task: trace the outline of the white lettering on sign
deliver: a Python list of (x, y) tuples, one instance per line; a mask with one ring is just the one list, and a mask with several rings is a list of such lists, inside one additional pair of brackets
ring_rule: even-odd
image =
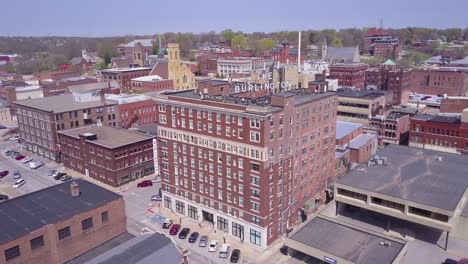
[(241, 93), (258, 91), (267, 90), (271, 90), (280, 89), (281, 91), (285, 91), (290, 90), (292, 86), (290, 82), (271, 82), (273, 83), (261, 84), (252, 83), (236, 84), (234, 86), (234, 94)]

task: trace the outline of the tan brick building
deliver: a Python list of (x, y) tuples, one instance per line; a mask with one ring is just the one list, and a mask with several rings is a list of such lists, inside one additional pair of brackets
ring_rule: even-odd
[(2, 219), (0, 237), (0, 264), (60, 264), (68, 261), (121, 234), (126, 232), (126, 217), (123, 197), (117, 194), (84, 180), (76, 180), (60, 184), (31, 193), (0, 203), (0, 212), (2, 212)]

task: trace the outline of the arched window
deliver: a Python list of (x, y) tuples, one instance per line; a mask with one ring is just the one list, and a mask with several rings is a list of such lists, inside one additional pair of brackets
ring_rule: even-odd
[(172, 51), (169, 52), (170, 58), (171, 61), (172, 59)]

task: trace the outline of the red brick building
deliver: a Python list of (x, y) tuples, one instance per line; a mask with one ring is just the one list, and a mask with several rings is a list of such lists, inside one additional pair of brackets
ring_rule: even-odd
[(147, 75), (149, 76), (144, 76), (135, 78), (131, 80), (131, 83), (132, 91), (141, 93), (141, 92), (145, 93), (146, 92), (154, 92), (168, 90), (174, 90), (173, 81), (173, 80), (164, 79), (157, 75)]
[(151, 68), (141, 67), (135, 67), (133, 68), (118, 68), (102, 70), (101, 72), (103, 81), (109, 82), (110, 81), (116, 81), (119, 83), (120, 89), (123, 92), (132, 91), (132, 84), (131, 80), (138, 77), (147, 76), (151, 72)]
[(457, 97), (459, 96), (455, 96), (453, 97), (450, 96), (446, 98), (442, 98), (440, 104), (440, 112), (443, 113), (459, 113), (463, 112), (464, 109), (468, 108), (468, 97), (463, 96)]
[[(286, 39), (281, 42), (282, 47), (274, 48), (271, 52), (271, 56), (272, 56), (275, 63), (288, 64), (297, 64), (298, 60), (298, 49), (296, 48), (291, 48), (288, 40)], [(306, 57), (306, 54), (301, 54), (300, 58), (300, 62), (301, 66), (303, 64)]]
[(371, 55), (385, 58), (390, 59), (397, 59), (400, 51), (399, 41), (397, 38), (393, 38), (391, 34), (380, 28), (370, 28), (363, 37), (363, 43), (364, 41), (363, 49), (363, 53)]
[(330, 74), (329, 79), (338, 79), (339, 86), (354, 87), (360, 89), (364, 89), (365, 79), (365, 72), (368, 68), (368, 65), (363, 63), (338, 63), (330, 66)]
[(416, 93), (422, 94), (437, 95), (446, 94), (449, 96), (468, 96), (468, 72), (457, 70), (439, 69), (434, 70), (418, 70), (412, 71), (410, 91)]
[(294, 90), (261, 98), (252, 99), (235, 97), (231, 95), (218, 99), (214, 97), (202, 97), (192, 90), (161, 94), (156, 100), (158, 107), (158, 155), (161, 174), (164, 206), (198, 221), (213, 224), (215, 228), (236, 238), (264, 248), (282, 235), (299, 222), (299, 215), (304, 216), (324, 202), (327, 188), (334, 180), (336, 97), (333, 93), (316, 93), (304, 90)]
[(152, 137), (139, 133), (123, 129), (114, 128), (106, 126), (93, 125), (59, 132), (59, 139), (62, 150), (63, 158), (63, 163), (65, 167), (102, 182), (114, 187), (120, 186), (131, 181), (135, 180), (154, 173), (153, 152), (153, 148)]
[(61, 162), (61, 155), (57, 132), (62, 130), (100, 123), (111, 126), (118, 126), (119, 121), (118, 108), (117, 102), (113, 101), (105, 100), (104, 95), (100, 96), (94, 96), (92, 91), (87, 92), (25, 100), (15, 102), (17, 110), (17, 118), (22, 147), (49, 159)]
[(46, 80), (50, 80), (57, 81), (68, 78), (77, 77), (78, 77), (82, 74), (79, 71), (66, 69), (67, 70), (65, 70), (46, 71), (35, 74), (35, 78), (40, 81)]
[(124, 128), (138, 127), (149, 124), (153, 124), (156, 120), (156, 105), (152, 98), (148, 96), (140, 94), (141, 95), (133, 94), (121, 94), (117, 95), (111, 94), (106, 94), (106, 100), (117, 101), (119, 106), (118, 106), (120, 118), (119, 127)]
[(70, 87), (80, 85), (93, 84), (98, 83), (98, 80), (93, 78), (77, 77), (72, 77), (56, 81), (50, 80), (41, 81), (39, 84), (43, 91), (44, 95), (44, 97), (58, 95), (69, 94), (71, 93), (70, 88)]
[(414, 116), (410, 121), (409, 146), (453, 153), (468, 154), (468, 109), (465, 109), (462, 114), (461, 118), (456, 116), (443, 116), (419, 114)]
[(400, 144), (407, 142), (408, 138), (409, 124), (409, 114), (395, 113), (397, 112), (384, 115), (380, 115), (372, 117), (369, 123), (370, 129), (371, 129), (377, 132), (380, 145), (385, 144)]
[(197, 84), (198, 92), (202, 94), (210, 96), (225, 95), (229, 95), (231, 89), (231, 85), (229, 82), (220, 80), (214, 80), (208, 79), (210, 80), (201, 80), (197, 81)]
[(381, 90), (391, 91), (394, 97), (392, 101), (396, 104), (406, 105), (409, 100), (411, 80), (411, 72), (403, 69), (397, 69), (396, 66), (391, 66), (383, 64), (378, 68), (372, 68), (365, 71), (365, 87), (374, 87)]
[(23, 195), (0, 203), (0, 210), (2, 214), (2, 230), (0, 234), (0, 263), (19, 264), (45, 263), (49, 264), (64, 263), (126, 232), (126, 222), (125, 207), (123, 197), (85, 180), (78, 179), (71, 182), (63, 183)]

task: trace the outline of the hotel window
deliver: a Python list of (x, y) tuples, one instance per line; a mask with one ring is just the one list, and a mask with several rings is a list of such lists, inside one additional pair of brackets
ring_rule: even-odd
[(217, 219), (217, 228), (220, 230), (225, 231), (223, 232), (228, 232), (228, 220), (222, 217), (218, 216)]
[(237, 237), (239, 237), (242, 241), (244, 238), (244, 227), (241, 225), (234, 222), (232, 222), (232, 234)]
[(197, 209), (198, 208), (188, 205), (188, 216), (193, 219), (197, 219), (198, 218)]
[(243, 207), (244, 202), (244, 198), (243, 197), (239, 197), (239, 202), (238, 203), (240, 207)]
[(251, 209), (255, 211), (259, 211), (259, 205), (260, 207), (259, 203), (255, 202), (251, 202)]
[(250, 140), (254, 142), (260, 142), (260, 133), (258, 132), (252, 132), (254, 131), (250, 132)]
[(217, 122), (221, 122), (221, 114), (217, 113), (216, 116), (216, 120)]
[(183, 202), (176, 200), (176, 211), (181, 214), (185, 214), (185, 204)]
[(260, 120), (256, 119), (251, 119), (250, 126), (252, 128), (260, 128)]
[(255, 230), (251, 229), (250, 230), (250, 242), (256, 245), (260, 246), (261, 244), (261, 233)]
[(255, 163), (251, 163), (251, 170), (259, 172), (260, 170), (260, 165)]
[(217, 125), (217, 134), (220, 135), (221, 135), (222, 131), (221, 130), (221, 126), (219, 125)]
[(211, 133), (213, 132), (213, 128), (211, 123), (209, 123), (208, 126), (208, 132)]

